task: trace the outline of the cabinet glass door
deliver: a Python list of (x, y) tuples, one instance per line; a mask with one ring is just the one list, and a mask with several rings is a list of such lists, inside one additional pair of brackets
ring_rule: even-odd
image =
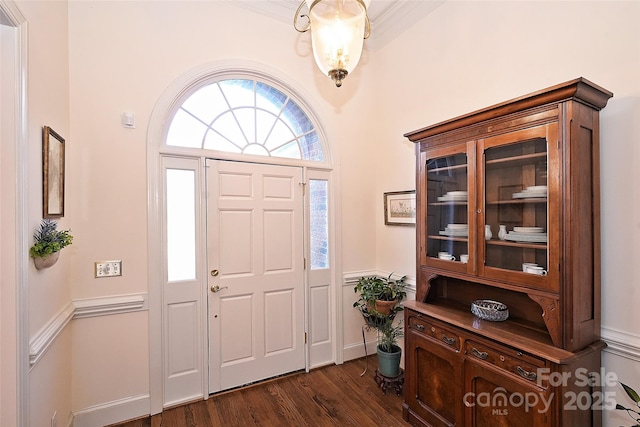
[(547, 137), (541, 136), (517, 142), (492, 146), (484, 150), (484, 204), (484, 225), (485, 266), (546, 276), (548, 264), (548, 170)]
[(427, 175), (426, 180), (427, 190), (426, 194), (427, 200), (426, 219), (427, 240), (426, 244), (428, 260), (436, 260), (446, 262), (468, 263), (469, 253), (469, 236), (468, 209), (469, 203), (467, 154), (463, 152), (440, 157), (428, 158), (426, 162)]

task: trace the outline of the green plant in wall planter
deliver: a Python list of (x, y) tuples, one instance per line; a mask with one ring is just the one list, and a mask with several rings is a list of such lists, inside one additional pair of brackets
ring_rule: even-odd
[(70, 233), (70, 230), (57, 230), (57, 223), (50, 219), (43, 219), (39, 227), (34, 233), (34, 244), (30, 249), (30, 255), (34, 260), (34, 264), (38, 270), (50, 267), (56, 263), (58, 259), (60, 250), (67, 246), (72, 244), (73, 237)]
[(616, 403), (616, 410), (623, 410), (627, 412), (630, 417), (634, 419), (635, 423), (632, 427), (640, 427), (640, 395), (632, 388), (622, 383), (620, 383), (627, 395), (632, 399), (635, 404), (635, 409), (625, 407), (625, 406)]

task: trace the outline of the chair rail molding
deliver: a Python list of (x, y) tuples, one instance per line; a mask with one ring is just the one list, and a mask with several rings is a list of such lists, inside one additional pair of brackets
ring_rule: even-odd
[(146, 294), (133, 294), (131, 295), (125, 295), (109, 297), (104, 297), (74, 300), (73, 303), (75, 308), (74, 315), (74, 319), (107, 315), (127, 313), (133, 311), (147, 310)]
[[(375, 276), (385, 278), (392, 274), (394, 279), (398, 279), (403, 276), (395, 272), (388, 272), (377, 270), (367, 270), (365, 271), (359, 271), (345, 272), (343, 275), (343, 286), (355, 286), (357, 283), (360, 277), (369, 276)], [(405, 286), (409, 299), (415, 299), (416, 281), (414, 277), (407, 276), (405, 282), (406, 286)]]
[(601, 338), (607, 343), (607, 347), (603, 351), (640, 362), (640, 335), (633, 334), (629, 332), (624, 331), (613, 328), (603, 326), (601, 329)]
[(147, 293), (142, 294), (136, 294), (80, 299), (71, 301), (42, 327), (30, 340), (29, 345), (29, 369), (32, 369), (43, 356), (68, 323), (73, 319), (79, 319), (98, 316), (122, 314), (137, 311), (143, 311), (147, 310)]

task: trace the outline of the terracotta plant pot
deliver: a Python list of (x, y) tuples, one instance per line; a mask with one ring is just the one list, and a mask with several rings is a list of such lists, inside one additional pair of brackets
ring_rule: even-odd
[(58, 260), (60, 252), (59, 251), (47, 255), (43, 257), (38, 257), (34, 258), (34, 262), (36, 269), (40, 270), (43, 269), (48, 268), (54, 265)]
[(377, 312), (383, 315), (389, 315), (391, 309), (395, 306), (397, 302), (396, 301), (392, 301), (376, 300), (375, 304), (375, 308)]

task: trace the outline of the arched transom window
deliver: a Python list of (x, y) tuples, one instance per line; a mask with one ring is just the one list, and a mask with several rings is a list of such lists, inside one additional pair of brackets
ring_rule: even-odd
[(313, 123), (303, 110), (292, 98), (281, 91), (263, 82), (247, 79), (228, 79), (215, 82), (202, 87), (188, 97), (176, 112), (169, 127), (166, 144), (170, 146), (200, 148), (227, 152), (324, 162), (325, 158), (323, 147)]

